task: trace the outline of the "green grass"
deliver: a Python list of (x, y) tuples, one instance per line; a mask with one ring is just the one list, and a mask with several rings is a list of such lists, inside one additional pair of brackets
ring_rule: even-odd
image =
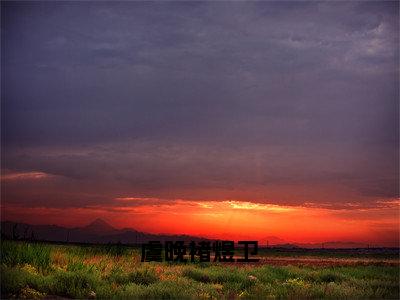
[(3, 264), (11, 265), (24, 264), (30, 264), (36, 267), (41, 268), (48, 268), (51, 262), (50, 258), (50, 254), (51, 248), (46, 245), (42, 244), (34, 243), (18, 243), (7, 241), (3, 241), (1, 247), (1, 260)]
[(1, 297), (36, 298), (58, 296), (72, 298), (113, 298), (164, 299), (201, 298), (206, 299), (297, 298), (305, 298), (318, 299), (322, 298), (341, 299), (346, 298), (397, 299), (399, 294), (399, 266), (380, 265), (338, 266), (324, 267), (316, 265), (306, 266), (287, 265), (283, 266), (261, 265), (251, 266), (245, 265), (205, 263), (186, 264), (166, 263), (140, 263), (140, 250), (120, 245), (88, 246), (44, 244), (9, 241), (1, 241)]

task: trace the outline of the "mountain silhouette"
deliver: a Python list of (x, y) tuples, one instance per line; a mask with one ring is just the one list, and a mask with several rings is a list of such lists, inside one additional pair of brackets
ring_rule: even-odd
[[(23, 240), (58, 242), (86, 243), (93, 244), (122, 243), (125, 244), (138, 245), (152, 241), (158, 241), (162, 242), (169, 241), (183, 241), (188, 242), (193, 241), (198, 242), (216, 240), (196, 236), (182, 235), (154, 234), (137, 231), (131, 228), (117, 229), (112, 226), (102, 219), (96, 219), (87, 225), (82, 227), (68, 228), (55, 225), (35, 225), (5, 221), (1, 221), (1, 238)], [(259, 246), (265, 246), (267, 240), (270, 247), (286, 249), (294, 249), (298, 248), (307, 249), (346, 249), (377, 247), (377, 245), (368, 245), (363, 243), (332, 241), (328, 241), (324, 243), (288, 243), (278, 237), (272, 236), (267, 236), (259, 241)], [(398, 250), (398, 246), (388, 245), (385, 247), (396, 247)]]
[(113, 227), (102, 219), (97, 219), (84, 227), (68, 228), (55, 225), (34, 225), (23, 223), (19, 223), (8, 221), (1, 222), (1, 234), (2, 238), (28, 240), (59, 242), (87, 243), (102, 244), (112, 243), (135, 244), (141, 244), (150, 241), (158, 241), (162, 242), (169, 241), (200, 241), (211, 240), (206, 238), (184, 235), (153, 234), (137, 231), (131, 228), (117, 229)]
[(274, 236), (267, 236), (259, 240), (259, 244), (262, 245), (272, 245), (285, 244), (286, 242), (286, 241), (278, 237)]
[(109, 224), (100, 218), (98, 218), (86, 226), (82, 228), (84, 230), (90, 233), (97, 234), (111, 234), (116, 233), (119, 231), (117, 230)]

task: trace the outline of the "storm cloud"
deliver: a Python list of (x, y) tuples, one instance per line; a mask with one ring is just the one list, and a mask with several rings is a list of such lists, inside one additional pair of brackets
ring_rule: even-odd
[(111, 204), (119, 197), (138, 197), (164, 199), (224, 200), (231, 199), (274, 204), (341, 207), (350, 203), (370, 207), (398, 197), (399, 31), (398, 1), (378, 2), (61, 2), (2, 2), (2, 173), (42, 172), (50, 177), (37, 179), (4, 179), (3, 199), (6, 203), (58, 207)]

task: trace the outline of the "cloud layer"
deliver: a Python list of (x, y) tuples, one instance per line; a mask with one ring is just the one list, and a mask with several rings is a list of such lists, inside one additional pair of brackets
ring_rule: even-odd
[[(398, 96), (399, 69), (398, 2), (301, 3), (283, 2), (125, 2), (117, 3), (67, 2), (63, 3), (37, 2), (2, 3), (2, 168), (5, 173), (2, 199), (10, 205), (41, 206), (60, 208), (115, 204), (115, 198), (134, 197), (162, 199), (167, 202), (171, 199), (206, 200), (235, 200), (284, 205), (297, 205), (342, 208), (351, 205), (374, 207), (398, 197)], [(47, 175), (36, 178), (25, 176), (30, 172)]]

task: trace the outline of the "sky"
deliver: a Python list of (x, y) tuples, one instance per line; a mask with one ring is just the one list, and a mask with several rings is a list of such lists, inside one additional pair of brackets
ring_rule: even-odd
[(210, 237), (263, 239), (269, 235), (288, 242), (311, 243), (329, 241), (351, 241), (384, 245), (399, 245), (399, 3), (395, 1), (347, 2), (85, 2), (10, 2), (1, 2), (1, 99), (1, 205), (2, 219), (38, 224), (56, 224), (64, 226), (82, 226), (99, 216), (117, 228), (130, 227), (147, 232), (162, 233), (183, 233)]

